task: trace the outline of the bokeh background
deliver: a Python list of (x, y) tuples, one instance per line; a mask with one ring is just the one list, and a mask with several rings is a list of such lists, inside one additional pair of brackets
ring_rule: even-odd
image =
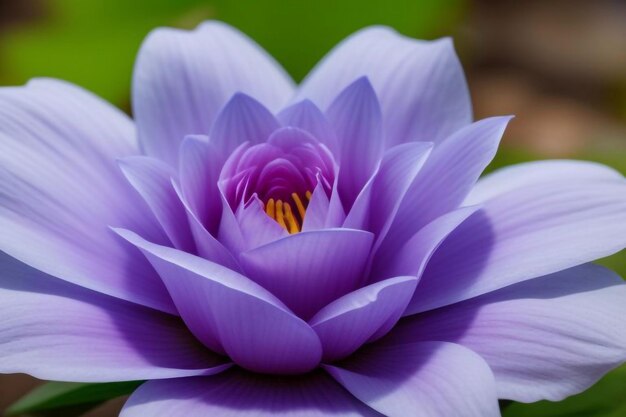
[[(193, 27), (202, 20), (214, 18), (233, 24), (251, 36), (280, 61), (297, 81), (338, 41), (359, 28), (374, 24), (390, 25), (406, 35), (427, 39), (452, 35), (466, 71), (473, 98), (476, 119), (505, 113), (517, 115), (505, 135), (500, 152), (490, 169), (526, 160), (556, 158), (578, 158), (606, 163), (626, 174), (626, 0), (526, 0), (522, 2), (511, 0), (315, 0), (0, 0), (0, 85), (16, 85), (38, 76), (56, 77), (72, 81), (98, 94), (128, 112), (130, 81), (134, 57), (144, 36), (155, 26)], [(559, 403), (513, 404), (506, 407), (504, 417), (626, 417), (626, 367), (611, 373), (587, 392)], [(0, 411), (40, 382), (25, 376), (0, 376)], [(117, 417), (123, 399), (118, 399), (92, 410), (88, 417)], [(601, 261), (626, 276), (626, 252)]]

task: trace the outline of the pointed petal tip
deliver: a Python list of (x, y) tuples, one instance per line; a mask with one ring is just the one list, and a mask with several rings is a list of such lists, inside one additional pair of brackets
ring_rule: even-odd
[(228, 111), (241, 106), (264, 106), (257, 100), (251, 96), (241, 91), (237, 91), (228, 99), (220, 112), (217, 117), (219, 119), (220, 115)]
[(367, 75), (363, 75), (355, 79), (344, 91), (350, 89), (362, 89), (362, 90), (370, 92), (375, 95), (376, 94), (373, 86), (371, 82), (369, 77)]
[(461, 129), (469, 130), (482, 127), (487, 127), (488, 130), (492, 128), (498, 131), (500, 136), (503, 135), (508, 125), (515, 117), (515, 115), (503, 115), (499, 116), (494, 116), (481, 119)]

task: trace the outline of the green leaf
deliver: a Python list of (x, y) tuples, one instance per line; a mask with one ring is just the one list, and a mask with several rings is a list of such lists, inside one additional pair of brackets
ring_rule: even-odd
[(595, 385), (588, 390), (559, 402), (542, 401), (530, 404), (514, 403), (504, 409), (503, 417), (619, 417), (626, 416), (626, 366), (622, 366), (608, 374)]
[(139, 381), (134, 381), (130, 382), (122, 382), (97, 384), (81, 383), (49, 382), (36, 388), (11, 406), (5, 413), (5, 417), (37, 413), (64, 408), (68, 408), (68, 414), (64, 413), (63, 415), (69, 415), (69, 409), (74, 409), (82, 412), (87, 410), (100, 403), (110, 399), (132, 393), (143, 382)]

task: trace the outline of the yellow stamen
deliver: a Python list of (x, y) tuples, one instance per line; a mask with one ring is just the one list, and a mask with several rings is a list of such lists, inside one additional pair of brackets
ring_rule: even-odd
[(275, 210), (275, 202), (273, 198), (270, 198), (269, 201), (268, 201), (265, 209), (268, 216), (273, 219), (276, 219)]
[(284, 218), (283, 204), (282, 200), (277, 200), (276, 203), (276, 215), (275, 219), (279, 224), (282, 227), (286, 230), (289, 231)]
[(297, 194), (298, 193), (292, 193), (292, 198), (294, 201), (301, 219), (303, 222), (305, 215), (305, 208), (300, 198)]
[[(290, 234), (294, 234), (301, 231), (301, 225), (303, 224), (308, 202), (311, 198), (311, 192), (307, 191), (305, 195), (307, 199), (305, 203), (297, 193), (292, 193), (291, 196), (295, 205), (294, 210), (290, 204), (279, 199), (270, 198), (264, 205), (264, 210), (268, 216), (274, 220), (284, 229)], [(293, 211), (297, 208), (297, 212)]]
[(298, 233), (300, 230), (300, 228), (296, 218), (295, 217), (289, 204), (290, 203), (284, 203), (285, 218), (287, 222), (288, 226), (288, 232), (291, 234)]

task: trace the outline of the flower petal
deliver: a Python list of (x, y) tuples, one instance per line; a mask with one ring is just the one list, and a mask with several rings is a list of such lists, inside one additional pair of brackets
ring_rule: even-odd
[(421, 228), (436, 218), (459, 207), (475, 183), (479, 176), (495, 155), (500, 140), (510, 117), (495, 117), (476, 122), (456, 132), (435, 148), (407, 192), (386, 238), (382, 245), (379, 253), (386, 257), (397, 247), (405, 242)]
[[(317, 230), (327, 227), (327, 218), (331, 215), (329, 211), (330, 209), (330, 202), (323, 183), (319, 180), (311, 196), (310, 200), (306, 209), (305, 216), (302, 227), (302, 232)], [(341, 207), (341, 211), (338, 216), (339, 217), (343, 215), (343, 210)], [(336, 203), (335, 208), (340, 208), (340, 205)]]
[(195, 243), (197, 249), (198, 255), (208, 260), (239, 272), (241, 269), (238, 263), (230, 251), (207, 230), (192, 211), (182, 192), (175, 182), (171, 182), (173, 187), (185, 209), (187, 217)]
[(214, 373), (224, 369), (224, 361), (197, 342), (179, 318), (75, 286), (38, 271), (4, 254), (0, 254), (0, 348), (0, 373), (27, 373), (41, 379), (80, 382), (102, 382), (170, 378)]
[(403, 199), (406, 193), (426, 161), (432, 149), (432, 144), (423, 142), (413, 142), (399, 145), (392, 148), (385, 152), (379, 168), (358, 196), (344, 223), (344, 227), (364, 229), (370, 231), (376, 235), (375, 251), (386, 235), (394, 220)]
[(223, 189), (218, 187), (219, 189), (222, 206), (222, 215), (219, 224), (217, 235), (218, 240), (234, 254), (240, 253), (246, 245), (239, 223), (233, 211), (230, 206)]
[(289, 236), (288, 232), (284, 229), (274, 220), (268, 216), (263, 208), (262, 202), (257, 197), (245, 205), (241, 205), (235, 214), (246, 246), (241, 250), (250, 250), (277, 240)]
[(365, 343), (379, 338), (386, 334), (398, 321), (411, 298), (417, 282), (417, 277), (395, 277), (358, 289), (334, 301), (319, 311), (309, 322), (320, 338), (324, 352), (323, 360), (327, 362), (344, 358), (351, 354)]
[(142, 145), (147, 154), (161, 159), (176, 167), (179, 146), (184, 137), (191, 134), (208, 134), (217, 114), (227, 101), (237, 92), (243, 92), (259, 100), (276, 112), (292, 95), (293, 83), (283, 69), (265, 52), (249, 38), (224, 23), (212, 21), (204, 23), (192, 31), (164, 28), (154, 30), (145, 40), (138, 55), (133, 78), (133, 109)]
[(568, 396), (584, 391), (608, 371), (626, 361), (626, 330), (622, 319), (626, 316), (626, 284), (614, 273), (602, 267), (589, 264), (517, 284), (483, 296), (417, 316), (402, 322), (391, 334), (396, 340), (404, 343), (419, 340), (443, 340), (461, 344), (480, 354), (487, 361), (494, 372), (500, 397), (523, 402), (532, 402), (544, 399), (558, 401)]
[(320, 109), (314, 103), (309, 100), (303, 100), (283, 110), (277, 117), (284, 126), (296, 127), (307, 131), (315, 137), (321, 142), (325, 144), (334, 152), (338, 152), (338, 146), (336, 136), (330, 124)]
[(243, 143), (248, 142), (255, 144), (266, 141), (272, 133), (280, 127), (279, 123), (270, 111), (262, 104), (250, 96), (240, 93), (236, 93), (227, 103), (217, 117), (210, 133), (211, 142), (218, 152), (224, 159)]
[(392, 257), (386, 258), (376, 255), (370, 276), (370, 280), (374, 281), (395, 276), (409, 275), (421, 278), (423, 272), (432, 255), (446, 238), (450, 234), (463, 222), (481, 207), (473, 206), (459, 209), (445, 214), (429, 223), (420, 230), (402, 246), (393, 251)]
[(394, 345), (386, 345), (381, 343), (369, 346), (338, 365), (324, 365), (325, 369), (342, 385), (355, 396), (372, 408), (389, 417), (412, 415), (423, 417), (457, 416), (462, 417), (500, 417), (493, 374), (483, 359), (475, 353), (459, 345), (441, 342), (423, 342)]
[(462, 68), (450, 39), (442, 39), (430, 42), (416, 40), (405, 37), (386, 27), (371, 27), (359, 31), (342, 42), (324, 58), (302, 83), (297, 99), (309, 98), (324, 110), (328, 107), (337, 93), (359, 77), (367, 75), (379, 97), (384, 117), (388, 148), (400, 143), (416, 140), (437, 143), (472, 121), (471, 101)]
[(219, 353), (225, 353), (236, 363), (244, 368), (260, 373), (286, 374), (307, 372), (317, 366), (321, 357), (321, 346), (318, 338), (310, 326), (294, 315), (276, 298), (257, 284), (236, 272), (202, 258), (170, 248), (153, 244), (128, 231), (116, 230), (120, 235), (139, 247), (159, 273), (169, 291), (183, 319), (189, 328), (206, 346)]
[(327, 110), (326, 114), (337, 136), (337, 150), (333, 150), (339, 165), (338, 180), (339, 191), (344, 205), (350, 207), (357, 195), (376, 169), (383, 153), (382, 115), (376, 94), (367, 78), (363, 77), (348, 86), (340, 93)]
[(294, 312), (305, 319), (312, 317), (317, 311), (330, 302), (362, 285), (364, 271), (368, 261), (373, 238), (372, 234), (364, 231), (347, 229), (327, 229), (295, 234), (241, 254), (240, 261), (248, 276), (280, 299)]
[(154, 241), (167, 242), (167, 238), (146, 204), (127, 182), (116, 163), (115, 158), (138, 154), (132, 123), (128, 117), (94, 96), (70, 84), (53, 80), (34, 80), (24, 87), (0, 88), (0, 231), (0, 250), (46, 273), (87, 288), (169, 312), (175, 311), (165, 288), (153, 270), (141, 255), (109, 230), (108, 225), (129, 227)]
[(118, 160), (121, 169), (127, 179), (148, 205), (172, 243), (177, 248), (189, 252), (195, 252), (195, 244), (187, 220), (186, 212), (172, 185), (171, 179), (176, 177), (176, 172), (169, 166), (157, 159), (141, 156), (132, 156)]
[(257, 416), (320, 417), (334, 416), (338, 417), (381, 416), (361, 403), (325, 374), (319, 371), (314, 372), (300, 378), (284, 378), (247, 373), (234, 368), (222, 374), (210, 377), (187, 378), (164, 381), (148, 381), (132, 394), (119, 417), (165, 417), (218, 416), (222, 417)]
[(480, 179), (465, 200), (464, 205), (481, 203), (501, 194), (530, 185), (539, 185), (554, 181), (578, 181), (615, 180), (624, 179), (621, 174), (608, 166), (588, 161), (564, 160), (545, 160), (518, 164), (502, 168)]
[(208, 137), (202, 136), (188, 136), (183, 140), (180, 150), (179, 176), (181, 194), (187, 202), (191, 211), (201, 224), (205, 226), (210, 233), (216, 233), (221, 215), (222, 203), (219, 195), (218, 184), (219, 176), (222, 165), (217, 150), (214, 145), (208, 142)]
[(484, 203), (483, 208), (458, 227), (446, 240), (432, 257), (416, 290), (419, 294), (407, 311), (411, 313), (428, 310), (486, 293), (519, 282), (551, 273), (598, 259), (622, 250), (626, 245), (626, 181), (594, 181), (577, 183), (563, 182), (550, 183), (544, 186), (531, 186), (512, 191)]

